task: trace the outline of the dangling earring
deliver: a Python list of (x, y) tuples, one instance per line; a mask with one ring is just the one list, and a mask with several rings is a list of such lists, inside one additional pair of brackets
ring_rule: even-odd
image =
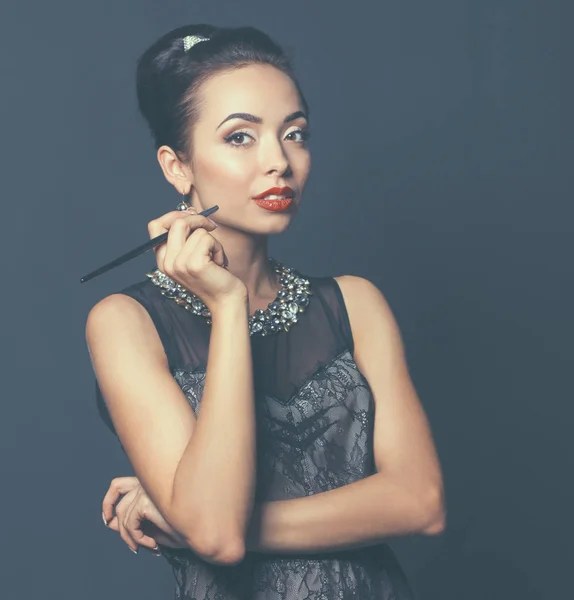
[(187, 194), (183, 193), (182, 195), (182, 199), (176, 206), (176, 210), (183, 211), (185, 211), (189, 209), (194, 209), (191, 205), (190, 196), (191, 198), (191, 187), (190, 190)]

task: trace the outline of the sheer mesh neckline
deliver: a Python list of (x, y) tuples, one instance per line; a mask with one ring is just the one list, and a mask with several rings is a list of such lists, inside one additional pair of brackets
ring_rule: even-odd
[[(256, 309), (254, 314), (249, 316), (249, 327), (250, 335), (259, 334), (263, 336), (286, 332), (298, 321), (299, 314), (305, 311), (309, 303), (309, 297), (312, 293), (310, 289), (310, 281), (293, 268), (287, 267), (273, 258), (269, 258), (270, 263), (278, 275), (281, 286), (274, 301), (270, 303), (266, 309)], [(157, 268), (146, 275), (154, 285), (158, 287), (162, 295), (172, 299), (178, 304), (195, 315), (204, 318), (209, 326), (212, 322), (209, 309), (200, 298)]]

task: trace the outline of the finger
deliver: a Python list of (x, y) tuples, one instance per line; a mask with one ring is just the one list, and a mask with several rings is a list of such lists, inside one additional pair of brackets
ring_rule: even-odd
[(147, 520), (142, 523), (142, 531), (147, 535), (156, 539), (157, 541), (158, 534), (164, 534), (173, 538), (181, 538), (180, 534), (167, 522), (163, 516), (151, 501), (147, 495), (146, 502), (142, 505), (141, 510), (143, 517)]
[[(192, 235), (198, 230), (203, 230), (207, 232), (213, 231), (217, 226), (206, 217), (198, 215), (192, 215), (174, 222), (169, 231), (168, 237), (163, 254), (163, 269), (157, 265), (165, 274), (174, 274), (173, 266), (176, 259), (189, 242), (188, 250), (194, 246), (198, 235)], [(191, 242), (187, 238), (192, 238)]]
[(190, 215), (196, 214), (195, 209), (189, 209), (184, 211), (174, 210), (164, 214), (159, 217), (148, 222), (148, 231), (150, 239), (167, 232), (175, 221)]
[[(175, 210), (167, 213), (149, 222), (147, 227), (150, 238), (151, 239), (169, 231), (173, 223), (186, 217), (192, 214), (196, 214), (195, 209), (189, 209), (184, 211)], [(153, 248), (156, 257), (156, 261), (159, 269), (163, 270), (163, 259), (165, 255), (166, 244), (165, 242)]]
[(145, 533), (142, 528), (142, 522), (146, 520), (145, 512), (146, 496), (141, 496), (133, 502), (126, 515), (124, 523), (126, 531), (127, 531), (131, 539), (139, 546), (143, 546), (149, 549), (157, 549), (157, 543), (155, 539)]
[[(148, 232), (152, 238), (167, 232), (169, 233), (168, 239), (174, 234), (170, 232), (176, 227), (180, 227), (184, 224), (188, 224), (195, 223), (195, 227), (202, 226), (210, 230), (215, 227), (214, 222), (205, 217), (188, 211), (173, 211), (148, 223)], [(169, 241), (167, 241), (153, 248), (156, 256), (156, 261), (160, 270), (164, 271), (165, 264), (164, 263)], [(189, 230), (184, 238), (183, 243), (189, 234)]]
[[(188, 239), (185, 247), (178, 258), (177, 265), (174, 264), (174, 269), (180, 266), (180, 258), (182, 264), (186, 266), (188, 272), (190, 264), (193, 264), (192, 269), (198, 269), (210, 261), (215, 262), (218, 266), (222, 267), (229, 264), (221, 242), (209, 233), (204, 234), (202, 229), (193, 232)], [(197, 263), (191, 263), (190, 258), (192, 255), (197, 259)]]
[[(205, 265), (205, 262), (211, 260), (219, 266), (222, 267), (227, 263), (227, 257), (225, 254), (222, 244), (217, 239), (210, 235), (205, 235), (203, 236), (198, 236), (198, 239), (193, 248), (194, 257), (197, 257), (198, 263), (197, 268)], [(186, 264), (189, 268), (190, 263), (194, 267), (195, 263), (187, 259)], [(187, 247), (185, 251), (187, 252)]]
[(216, 239), (216, 243), (213, 247), (212, 252), (212, 260), (219, 266), (224, 268), (228, 268), (228, 259), (226, 254), (221, 243)]
[(195, 276), (199, 276), (206, 266), (214, 263), (221, 267), (227, 264), (227, 257), (220, 242), (214, 238), (211, 234), (202, 229), (195, 230), (188, 240), (186, 245), (182, 251), (177, 257), (173, 265), (173, 278), (176, 279), (184, 277), (186, 280), (188, 275)]
[(147, 535), (155, 540), (158, 545), (176, 548), (187, 548), (187, 545), (181, 536), (174, 534), (170, 534), (158, 527), (152, 522), (149, 520), (142, 524), (142, 530)]
[[(151, 239), (168, 232), (173, 222), (177, 219), (182, 219), (185, 215), (187, 211), (179, 211), (172, 211), (153, 220), (148, 223), (148, 233)], [(164, 242), (156, 246), (153, 249), (155, 255), (158, 268), (163, 271), (163, 260), (165, 255), (166, 243)]]
[(184, 543), (160, 531), (154, 538), (156, 541), (158, 546), (163, 546), (173, 548), (189, 548)]
[(118, 524), (118, 529), (120, 536), (133, 553), (137, 553), (138, 547), (137, 543), (132, 538), (129, 531), (125, 528), (125, 519), (131, 505), (137, 496), (137, 490), (133, 490), (125, 495), (116, 507), (116, 512)]
[(204, 266), (210, 262), (209, 254), (202, 250), (196, 251), (200, 242), (211, 244), (214, 239), (204, 228), (198, 228), (192, 232), (187, 239), (185, 244), (174, 259), (171, 268), (172, 274), (175, 278), (190, 275), (198, 275)]
[(103, 499), (102, 506), (102, 516), (105, 524), (109, 525), (110, 520), (114, 517), (113, 509), (114, 505), (120, 496), (127, 493), (139, 485), (139, 480), (135, 477), (119, 477), (113, 479)]
[(108, 528), (119, 532), (119, 527), (118, 520), (117, 516), (115, 516), (110, 520), (112, 521), (109, 521), (107, 526)]
[(179, 211), (178, 209), (178, 212), (182, 212), (192, 214), (198, 214), (198, 213), (197, 209), (191, 206), (187, 206), (187, 208), (183, 211)]

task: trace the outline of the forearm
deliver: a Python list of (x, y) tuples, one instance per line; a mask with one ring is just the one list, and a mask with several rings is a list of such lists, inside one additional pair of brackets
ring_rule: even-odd
[(205, 383), (199, 414), (191, 437), (177, 468), (174, 480), (172, 503), (175, 514), (191, 516), (183, 532), (189, 539), (207, 540), (218, 549), (242, 540), (253, 506), (255, 470), (255, 430), (253, 376), (247, 302), (238, 301), (213, 314)]
[(265, 553), (306, 553), (352, 549), (381, 543), (385, 538), (415, 533), (426, 533), (439, 511), (434, 508), (430, 499), (416, 497), (396, 480), (378, 473), (366, 478), (336, 489), (301, 498), (263, 503), (255, 505), (246, 540), (246, 550)]

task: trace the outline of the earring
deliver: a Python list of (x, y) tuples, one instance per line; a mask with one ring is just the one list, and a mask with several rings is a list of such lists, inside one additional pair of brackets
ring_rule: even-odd
[(191, 191), (187, 194), (182, 194), (182, 199), (176, 206), (176, 210), (183, 211), (185, 211), (192, 208), (191, 203), (185, 200), (190, 196)]

